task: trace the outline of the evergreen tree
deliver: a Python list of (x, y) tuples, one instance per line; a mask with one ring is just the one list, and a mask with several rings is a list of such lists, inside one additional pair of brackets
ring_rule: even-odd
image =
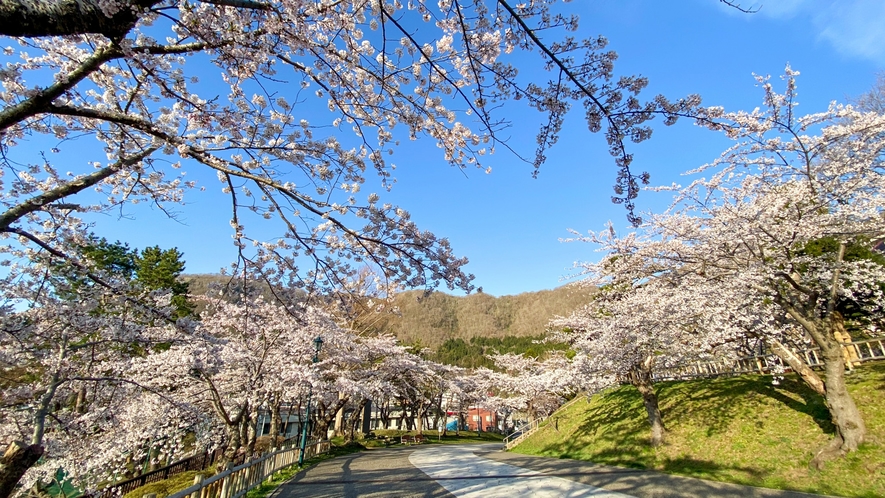
[(172, 293), (172, 303), (176, 309), (176, 317), (182, 317), (192, 314), (195, 306), (187, 300), (188, 283), (180, 280), (180, 276), (184, 270), (185, 264), (182, 253), (175, 248), (163, 250), (158, 246), (144, 248), (135, 259), (135, 276), (138, 282), (148, 290), (169, 289)]

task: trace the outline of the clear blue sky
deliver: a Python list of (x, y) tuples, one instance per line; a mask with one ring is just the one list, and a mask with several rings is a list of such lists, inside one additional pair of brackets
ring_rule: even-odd
[[(780, 76), (786, 63), (799, 71), (799, 99), (803, 112), (823, 111), (830, 102), (867, 92), (885, 66), (885, 3), (880, 0), (770, 0), (755, 14), (742, 14), (713, 0), (576, 0), (567, 7), (581, 15), (581, 36), (605, 35), (620, 56), (615, 70), (620, 74), (641, 74), (651, 79), (646, 97), (661, 93), (673, 98), (699, 92), (707, 105), (720, 105), (729, 110), (751, 109), (762, 104), (752, 73)], [(394, 158), (398, 183), (387, 200), (408, 209), (417, 225), (449, 239), (458, 255), (469, 257), (468, 270), (476, 275), (475, 285), (496, 296), (558, 287), (575, 261), (598, 258), (593, 247), (578, 243), (560, 243), (570, 227), (579, 231), (600, 230), (609, 219), (626, 231), (624, 209), (610, 203), (615, 170), (602, 136), (589, 133), (579, 114), (570, 116), (559, 144), (551, 151), (538, 179), (532, 179), (530, 167), (502, 151), (490, 159), (491, 175), (475, 169), (462, 172), (445, 165), (440, 152), (430, 140), (401, 146)], [(185, 253), (188, 273), (214, 273), (234, 260), (227, 205), (213, 176), (199, 179), (209, 191), (190, 195), (187, 206), (180, 208), (180, 222), (174, 222), (147, 208), (134, 209), (129, 219), (100, 219), (95, 232), (108, 238), (124, 240), (136, 248), (148, 245), (176, 246)], [(721, 137), (682, 121), (672, 128), (657, 127), (652, 141), (632, 148), (636, 158), (634, 169), (651, 171), (653, 184), (682, 182), (679, 173), (714, 159), (728, 144)], [(529, 157), (534, 149), (534, 132), (541, 120), (534, 114), (518, 111), (507, 117), (516, 123), (511, 141)], [(645, 192), (637, 203), (642, 210), (663, 208), (667, 199)], [(744, 1), (742, 7), (755, 7), (761, 4)], [(364, 191), (381, 190), (364, 186)]]

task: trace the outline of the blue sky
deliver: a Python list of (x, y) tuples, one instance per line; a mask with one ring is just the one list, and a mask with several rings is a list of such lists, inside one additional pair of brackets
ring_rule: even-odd
[[(876, 73), (885, 69), (885, 2), (870, 0), (770, 0), (755, 14), (743, 14), (712, 0), (576, 0), (567, 6), (581, 16), (580, 36), (605, 35), (620, 57), (616, 65), (617, 74), (641, 74), (651, 79), (645, 97), (660, 93), (674, 99), (694, 92), (702, 95), (705, 105), (720, 105), (729, 110), (750, 109), (761, 105), (762, 95), (752, 73), (779, 76), (787, 63), (802, 73), (798, 81), (800, 109), (808, 113), (824, 110), (830, 102), (861, 94), (873, 85)], [(615, 170), (602, 136), (590, 134), (579, 114), (570, 115), (560, 141), (551, 152), (537, 179), (532, 179), (530, 167), (502, 150), (488, 161), (490, 175), (478, 170), (459, 171), (446, 165), (432, 141), (421, 141), (402, 146), (395, 157), (397, 184), (386, 200), (405, 207), (419, 226), (449, 239), (457, 254), (471, 259), (467, 269), (476, 275), (475, 285), (496, 296), (558, 287), (575, 261), (599, 257), (588, 244), (559, 242), (569, 230), (600, 230), (610, 219), (622, 230), (628, 229), (623, 208), (610, 203)], [(184, 252), (188, 273), (214, 273), (235, 259), (227, 210), (217, 180), (200, 178), (209, 191), (191, 194), (176, 223), (147, 208), (133, 210), (129, 218), (97, 220), (97, 234), (141, 248), (148, 245), (175, 246)], [(657, 126), (652, 141), (633, 147), (635, 169), (650, 171), (653, 185), (685, 181), (678, 174), (714, 159), (729, 144), (719, 136), (683, 120), (673, 127)], [(529, 157), (534, 149), (534, 132), (541, 118), (524, 110), (504, 108), (515, 124), (510, 142)], [(644, 192), (637, 203), (641, 211), (666, 207), (666, 197)], [(742, 7), (759, 7), (761, 3), (743, 2)]]

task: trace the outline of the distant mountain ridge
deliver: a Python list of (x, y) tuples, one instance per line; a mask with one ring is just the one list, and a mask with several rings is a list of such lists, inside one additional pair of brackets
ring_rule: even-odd
[(409, 291), (398, 294), (393, 300), (400, 313), (387, 315), (372, 327), (375, 331), (393, 334), (406, 343), (416, 343), (436, 350), (447, 339), (469, 339), (475, 337), (537, 336), (543, 334), (550, 319), (557, 315), (565, 315), (590, 301), (590, 291), (568, 285), (552, 290), (547, 290), (497, 297), (482, 293), (478, 293), (465, 296), (454, 296), (438, 292), (425, 297), (421, 291)]
[[(565, 315), (590, 301), (591, 293), (587, 289), (573, 286), (564, 286), (554, 289), (497, 297), (483, 293), (476, 293), (465, 296), (455, 296), (436, 291), (426, 297), (420, 290), (402, 292), (396, 295), (390, 308), (395, 308), (397, 312), (387, 312), (362, 316), (354, 325), (365, 333), (376, 334), (393, 334), (406, 344), (418, 344), (435, 350), (448, 339), (469, 339), (475, 337), (493, 337), (502, 338), (508, 336), (525, 337), (543, 334), (550, 319), (557, 315)], [(221, 275), (183, 275), (182, 280), (189, 283), (191, 294), (205, 294), (211, 287), (231, 283), (236, 287), (236, 281)]]

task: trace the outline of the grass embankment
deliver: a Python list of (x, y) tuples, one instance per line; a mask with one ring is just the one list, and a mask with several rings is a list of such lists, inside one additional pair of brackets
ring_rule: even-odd
[(652, 469), (675, 474), (748, 485), (845, 496), (876, 497), (885, 495), (885, 363), (861, 365), (848, 379), (848, 387), (864, 417), (868, 430), (867, 443), (858, 451), (828, 464), (823, 471), (811, 470), (809, 463), (815, 452), (831, 438), (833, 430), (823, 399), (790, 374), (777, 385), (773, 385), (771, 376), (750, 375), (737, 377), (659, 383), (657, 388), (667, 433), (666, 444), (656, 449), (649, 447), (649, 427), (641, 398), (635, 388), (628, 386), (617, 387), (572, 404), (548, 419), (539, 431), (513, 450), (518, 453), (584, 460), (619, 466)]

